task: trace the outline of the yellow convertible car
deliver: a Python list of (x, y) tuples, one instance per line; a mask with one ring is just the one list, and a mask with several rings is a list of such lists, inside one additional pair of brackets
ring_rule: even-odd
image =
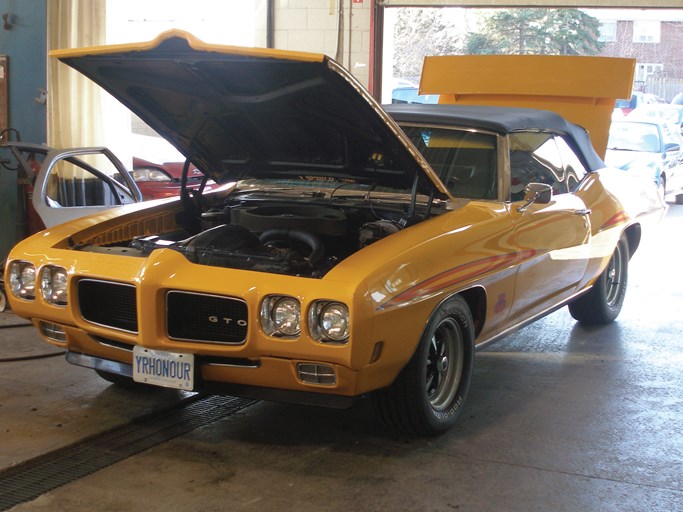
[[(106, 379), (119, 384), (137, 383), (345, 408), (360, 396), (372, 396), (386, 424), (408, 433), (431, 436), (451, 428), (463, 408), (472, 376), (475, 347), (495, 340), (565, 305), (581, 324), (606, 324), (620, 313), (626, 290), (629, 258), (639, 246), (643, 215), (662, 206), (651, 182), (634, 185), (622, 171), (604, 168), (585, 130), (546, 110), (448, 105), (398, 105), (382, 109), (345, 70), (323, 55), (204, 45), (187, 35), (173, 32), (146, 45), (124, 45), (59, 52), (56, 56), (100, 84), (171, 142), (207, 177), (223, 185), (210, 191), (185, 191), (180, 198), (126, 205), (49, 228), (15, 246), (8, 258), (4, 276), (13, 311), (32, 321), (46, 341), (66, 349), (68, 362), (93, 369)], [(57, 181), (78, 179), (64, 174)]]

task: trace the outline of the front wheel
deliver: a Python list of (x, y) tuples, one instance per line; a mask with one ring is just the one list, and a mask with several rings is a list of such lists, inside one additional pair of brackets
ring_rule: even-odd
[(619, 241), (611, 258), (606, 268), (594, 284), (590, 291), (569, 304), (569, 311), (573, 318), (585, 325), (605, 325), (615, 320), (620, 313), (625, 296), (627, 285), (629, 256), (628, 245), (623, 236)]
[(474, 346), (474, 335), (472, 315), (466, 302), (461, 297), (457, 296), (443, 303), (435, 312), (429, 321), (414, 355), (390, 387), (375, 394), (375, 402), (381, 418), (388, 427), (410, 435), (433, 436), (444, 432), (451, 428), (461, 413), (469, 388), (473, 366)]

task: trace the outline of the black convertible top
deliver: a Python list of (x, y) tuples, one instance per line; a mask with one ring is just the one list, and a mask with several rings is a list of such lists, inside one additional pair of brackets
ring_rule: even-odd
[(481, 129), (503, 134), (521, 131), (551, 131), (568, 136), (575, 150), (583, 159), (589, 170), (594, 171), (606, 166), (592, 146), (588, 132), (583, 128), (568, 121), (552, 111), (524, 108), (436, 104), (393, 104), (383, 106), (384, 110), (399, 123), (424, 123)]

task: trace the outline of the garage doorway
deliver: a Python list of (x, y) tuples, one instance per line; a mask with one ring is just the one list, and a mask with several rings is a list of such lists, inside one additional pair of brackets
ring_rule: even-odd
[(427, 55), (470, 54), (500, 54), (591, 55), (636, 58), (637, 64), (633, 90), (654, 95), (667, 103), (683, 89), (683, 60), (680, 50), (683, 39), (683, 9), (603, 9), (531, 8), (427, 7), (384, 7), (380, 18), (380, 76), (374, 81), (382, 86), (377, 93), (383, 103), (419, 102), (424, 103), (436, 102), (436, 97), (417, 95), (423, 58)]

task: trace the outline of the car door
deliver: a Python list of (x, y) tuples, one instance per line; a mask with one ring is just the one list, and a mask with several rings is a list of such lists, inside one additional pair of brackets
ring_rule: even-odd
[[(586, 271), (590, 252), (591, 234), (589, 213), (583, 201), (572, 192), (585, 173), (578, 159), (571, 162), (573, 154), (562, 138), (557, 141), (552, 134), (526, 132), (509, 136), (511, 189), (510, 213), (513, 225), (513, 244), (524, 256), (518, 270), (514, 298), (509, 318), (511, 323), (521, 322), (554, 307), (574, 294)], [(528, 204), (518, 192), (530, 183), (544, 183), (552, 189), (552, 195), (547, 203), (535, 202)], [(568, 150), (570, 155), (561, 156)]]
[(54, 150), (48, 153), (36, 178), (32, 201), (36, 211), (47, 228), (71, 220), (106, 209), (120, 205), (143, 201), (142, 195), (125, 167), (109, 149), (102, 147), (62, 150)]

